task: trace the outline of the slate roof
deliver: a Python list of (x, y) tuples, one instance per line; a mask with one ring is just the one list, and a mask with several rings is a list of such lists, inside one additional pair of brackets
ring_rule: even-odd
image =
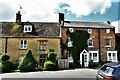
[[(19, 23), (11, 22), (0, 22), (0, 37), (34, 37), (47, 38), (51, 38), (55, 37), (56, 38), (61, 37), (59, 36), (60, 32), (60, 28), (58, 23), (56, 22), (57, 23), (51, 22), (22, 22), (18, 24)], [(23, 33), (24, 26), (26, 24), (31, 24), (32, 26), (32, 32), (28, 32), (30, 33), (27, 32), (25, 33), (24, 31)]]
[(113, 26), (108, 24), (109, 23), (99, 22), (86, 22), (72, 21), (65, 21), (64, 23), (64, 27), (73, 27), (86, 28), (115, 28)]

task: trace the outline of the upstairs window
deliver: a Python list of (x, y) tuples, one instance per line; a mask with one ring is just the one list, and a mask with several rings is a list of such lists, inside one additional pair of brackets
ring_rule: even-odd
[(19, 48), (22, 49), (27, 49), (27, 40), (20, 40)]
[(90, 38), (88, 40), (88, 47), (93, 47), (93, 40), (94, 39)]
[(24, 25), (24, 32), (32, 32), (32, 25)]
[(45, 51), (46, 49), (46, 47), (47, 41), (40, 41), (40, 49), (39, 47), (40, 51)]
[(110, 29), (106, 29), (106, 34), (110, 34)]
[(68, 47), (73, 47), (73, 40), (72, 42), (69, 36), (68, 41)]
[(69, 32), (72, 33), (74, 32), (74, 29), (73, 28), (69, 28)]
[(92, 34), (90, 33), (92, 33), (92, 29), (88, 29), (88, 33)]
[(106, 43), (106, 47), (110, 47), (111, 45), (111, 39), (105, 39)]

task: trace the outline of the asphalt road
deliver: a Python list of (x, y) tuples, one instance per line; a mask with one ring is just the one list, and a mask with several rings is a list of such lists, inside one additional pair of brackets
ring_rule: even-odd
[[(2, 80), (19, 80), (17, 79), (4, 79), (5, 78), (29, 78), (28, 80), (30, 80), (30, 79), (31, 78), (31, 80), (33, 80), (32, 78), (70, 78), (73, 80), (75, 80), (71, 78), (76, 78), (77, 79), (78, 78), (78, 80), (81, 80), (79, 78), (83, 78), (85, 79), (83, 80), (87, 79), (86, 80), (90, 79), (93, 80), (94, 79), (95, 80), (96, 74), (97, 74), (97, 70), (93, 69), (89, 69), (85, 68), (87, 69), (83, 68), (85, 69), (81, 68), (80, 69), (68, 70), (54, 71), (45, 71), (31, 72), (22, 73), (18, 72), (14, 73), (10, 73), (0, 74), (0, 77), (3, 78)], [(20, 80), (25, 80), (23, 79), (19, 79)], [(40, 80), (42, 79), (37, 79)]]

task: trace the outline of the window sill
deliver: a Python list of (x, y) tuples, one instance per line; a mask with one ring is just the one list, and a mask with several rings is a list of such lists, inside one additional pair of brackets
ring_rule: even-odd
[(19, 50), (27, 50), (27, 48), (19, 48)]
[(88, 46), (88, 48), (94, 48), (94, 46)]
[(107, 47), (109, 48), (110, 47), (113, 47), (109, 45), (104, 47), (108, 48)]

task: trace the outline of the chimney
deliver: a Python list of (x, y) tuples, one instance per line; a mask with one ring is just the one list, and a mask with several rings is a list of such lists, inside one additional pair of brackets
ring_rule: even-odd
[(19, 10), (17, 14), (16, 12), (16, 22), (21, 22), (21, 15)]
[(108, 21), (107, 22), (110, 26), (110, 21)]
[(59, 13), (59, 23), (62, 27), (64, 24), (64, 14), (63, 13)]

